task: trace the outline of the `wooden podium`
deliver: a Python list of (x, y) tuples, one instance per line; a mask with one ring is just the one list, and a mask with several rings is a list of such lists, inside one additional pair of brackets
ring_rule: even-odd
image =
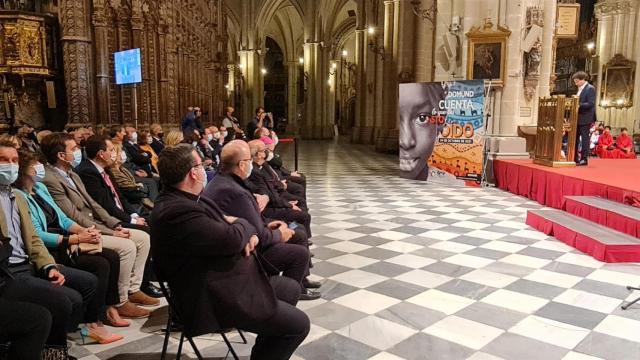
[[(557, 96), (541, 98), (539, 102), (539, 106), (534, 163), (546, 166), (555, 167), (573, 167), (576, 165), (574, 161), (576, 146), (577, 120), (579, 103), (577, 96), (567, 97), (561, 95)], [(563, 131), (567, 131), (567, 144), (563, 146)]]

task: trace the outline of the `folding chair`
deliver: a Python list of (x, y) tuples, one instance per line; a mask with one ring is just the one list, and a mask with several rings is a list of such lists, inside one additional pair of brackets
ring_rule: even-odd
[[(190, 344), (199, 360), (204, 360), (192, 337), (184, 334), (184, 324), (181, 318), (177, 305), (172, 297), (171, 291), (168, 284), (165, 280), (160, 271), (154, 266), (158, 282), (159, 282), (160, 288), (168, 304), (168, 318), (166, 326), (164, 330), (165, 334), (161, 356), (161, 360), (165, 360), (168, 346), (169, 338), (171, 335), (172, 330), (181, 332), (180, 339), (176, 356), (176, 360), (180, 360), (181, 356), (182, 348), (185, 337)], [(221, 335), (229, 350), (235, 360), (240, 360), (226, 334), (230, 329), (213, 332)], [(243, 333), (239, 330), (237, 330), (244, 344), (248, 343)]]

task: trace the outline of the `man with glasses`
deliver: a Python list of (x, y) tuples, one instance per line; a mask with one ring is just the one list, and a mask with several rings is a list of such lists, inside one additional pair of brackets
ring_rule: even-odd
[[(218, 207), (217, 202), (201, 195), (207, 180), (201, 160), (193, 146), (186, 143), (164, 149), (160, 155), (158, 166), (165, 187), (155, 203), (151, 218), (152, 250), (157, 267), (168, 282), (184, 323), (185, 332), (191, 336), (197, 336), (227, 328), (237, 328), (258, 334), (250, 359), (273, 360), (288, 360), (308, 334), (310, 325), (308, 317), (300, 310), (295, 307), (299, 291), (295, 282), (285, 277), (266, 278), (254, 254), (260, 243), (255, 228), (246, 220), (228, 215)], [(250, 164), (247, 156), (237, 159), (236, 164), (248, 173)]]

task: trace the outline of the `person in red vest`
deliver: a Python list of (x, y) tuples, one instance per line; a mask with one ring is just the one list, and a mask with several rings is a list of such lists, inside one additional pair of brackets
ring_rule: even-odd
[(636, 155), (634, 149), (633, 139), (629, 136), (627, 128), (622, 128), (621, 133), (616, 139), (616, 145), (617, 149), (615, 151), (616, 158), (625, 159), (635, 159)]
[(604, 131), (600, 137), (598, 143), (596, 152), (599, 158), (615, 158), (615, 151), (614, 153), (615, 147), (613, 137), (611, 134), (611, 126), (605, 126)]

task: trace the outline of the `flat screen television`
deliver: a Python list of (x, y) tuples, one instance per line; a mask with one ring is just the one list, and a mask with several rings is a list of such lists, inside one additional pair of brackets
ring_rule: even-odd
[(116, 84), (121, 85), (138, 83), (142, 82), (141, 56), (140, 49), (137, 48), (124, 51), (116, 52), (114, 54)]

